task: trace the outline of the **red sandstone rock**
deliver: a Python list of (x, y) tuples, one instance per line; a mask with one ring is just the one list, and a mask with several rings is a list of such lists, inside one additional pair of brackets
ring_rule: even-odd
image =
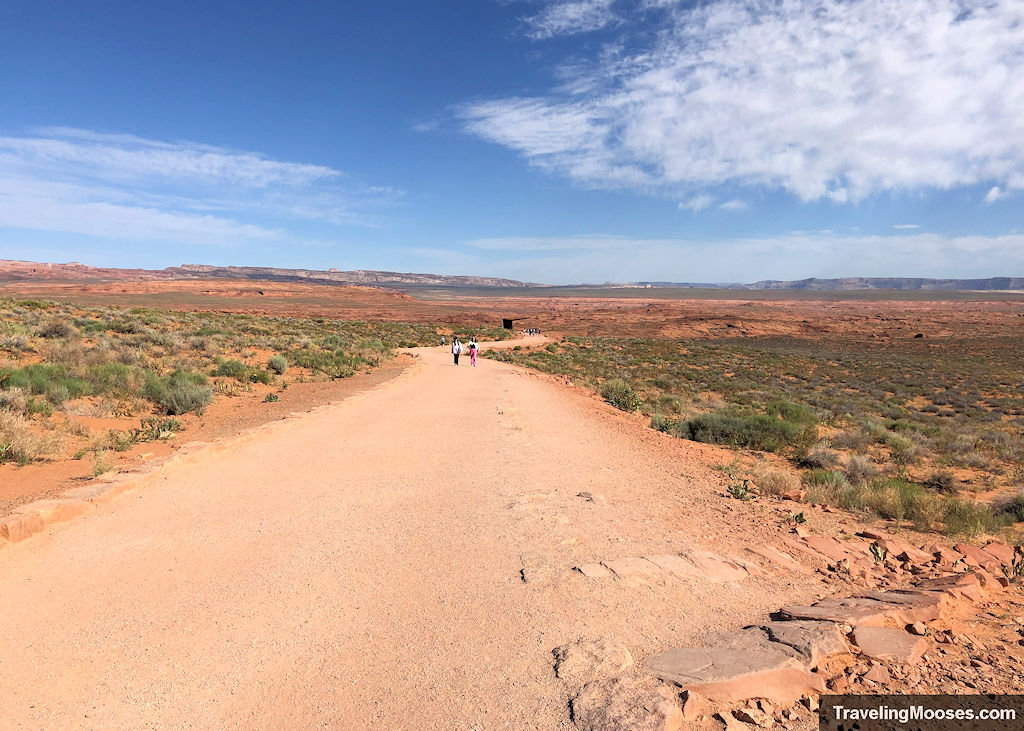
[(859, 626), (854, 628), (853, 639), (864, 655), (877, 659), (910, 662), (917, 660), (926, 650), (928, 646), (927, 640), (921, 637), (916, 637), (898, 629), (886, 627), (873, 627)]
[(732, 702), (764, 697), (776, 703), (791, 704), (807, 693), (823, 691), (822, 678), (809, 672), (797, 652), (787, 646), (769, 641), (764, 633), (758, 627), (731, 633), (720, 633), (709, 638), (709, 647), (679, 648), (646, 660), (643, 664), (660, 679), (676, 683), (684, 689), (693, 690), (713, 701)]

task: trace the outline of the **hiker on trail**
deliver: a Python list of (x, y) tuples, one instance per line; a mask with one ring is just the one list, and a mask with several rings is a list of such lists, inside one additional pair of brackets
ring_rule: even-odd
[(453, 355), (454, 359), (454, 365), (458, 366), (459, 362), (459, 357), (462, 351), (462, 345), (458, 337), (454, 337), (452, 342), (451, 351)]
[(446, 339), (444, 335), (442, 335), (441, 338), (441, 345), (443, 348), (446, 343)]
[(478, 346), (474, 336), (470, 340), (468, 348), (469, 348), (469, 353), (471, 360), (471, 364), (474, 368), (476, 365), (476, 359), (478, 350)]

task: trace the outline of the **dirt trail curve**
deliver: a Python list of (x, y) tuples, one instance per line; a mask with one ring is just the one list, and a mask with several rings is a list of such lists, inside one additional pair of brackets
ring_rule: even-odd
[(578, 564), (703, 547), (736, 555), (742, 540), (762, 540), (733, 510), (756, 510), (721, 497), (720, 477), (700, 462), (698, 446), (667, 438), (571, 389), (491, 360), (454, 367), (445, 349), (419, 349), (420, 363), (397, 380), (230, 446), (199, 453), (187, 466), (165, 467), (157, 483), (125, 494), (108, 505), (3, 550), (0, 560), (0, 722), (3, 728), (217, 727), (556, 728), (568, 726), (567, 690), (552, 672), (552, 647), (583, 637), (614, 637), (640, 657), (701, 638), (707, 631), (753, 621), (787, 601), (807, 600), (818, 585), (795, 575), (754, 578), (739, 584), (707, 584), (662, 577), (633, 581), (590, 579), (570, 569)]

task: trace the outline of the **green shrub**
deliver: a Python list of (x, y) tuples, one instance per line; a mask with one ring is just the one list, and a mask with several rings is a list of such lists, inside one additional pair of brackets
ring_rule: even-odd
[(636, 392), (623, 380), (615, 378), (607, 381), (602, 385), (600, 393), (602, 397), (609, 403), (621, 410), (629, 412), (633, 412), (638, 410), (642, 404), (642, 400)]
[(279, 375), (283, 375), (286, 371), (288, 366), (288, 359), (283, 355), (278, 354), (270, 357), (268, 361), (268, 369)]
[(1024, 487), (1014, 496), (1006, 498), (994, 505), (997, 516), (1005, 519), (1010, 522), (1024, 522)]
[(799, 442), (804, 434), (804, 427), (769, 415), (732, 412), (713, 412), (693, 417), (684, 423), (684, 436), (694, 441), (728, 445), (733, 447), (778, 452)]
[(970, 501), (957, 497), (950, 497), (945, 500), (943, 519), (948, 534), (969, 538), (973, 538), (992, 529), (996, 523), (992, 511), (988, 506)]
[(193, 411), (199, 413), (212, 401), (212, 388), (206, 384), (205, 376), (178, 369), (168, 377), (162, 377), (155, 374), (149, 374), (145, 390), (146, 397), (158, 404), (165, 413), (172, 415), (178, 415)]
[(239, 360), (232, 359), (220, 362), (214, 370), (213, 375), (233, 378), (241, 382), (246, 383), (254, 381), (256, 376), (256, 372), (254, 368)]
[(817, 424), (819, 420), (814, 411), (802, 405), (788, 401), (776, 400), (767, 404), (765, 408), (765, 413), (780, 419), (797, 424), (808, 425)]
[(559, 352), (560, 348), (557, 343), (549, 343), (545, 348), (546, 351), (550, 353), (555, 353)]
[(38, 329), (37, 333), (39, 337), (48, 338), (68, 338), (76, 335), (79, 333), (72, 324), (64, 320), (58, 319), (54, 319), (45, 323)]
[(86, 371), (86, 379), (92, 383), (97, 393), (109, 394), (124, 398), (135, 398), (144, 393), (149, 372), (140, 368), (119, 363), (106, 363), (89, 366)]

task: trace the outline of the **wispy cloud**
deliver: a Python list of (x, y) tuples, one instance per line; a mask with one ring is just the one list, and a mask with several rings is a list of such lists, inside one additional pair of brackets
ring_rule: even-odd
[[(820, 2), (729, 0), (697, 4), (670, 0), (634, 0), (629, 13), (616, 7), (620, 19), (645, 21), (627, 27), (630, 44), (610, 43), (584, 64), (578, 58), (561, 70), (559, 87), (542, 96), (501, 98), (464, 104), (456, 111), (468, 132), (518, 151), (533, 165), (561, 174), (591, 188), (624, 188), (678, 195), (724, 184), (784, 190), (803, 200), (855, 201), (880, 192), (947, 188), (980, 184), (996, 185), (996, 198), (1006, 189), (1024, 189), (1024, 68), (1024, 4), (1016, 0), (824, 0)], [(532, 22), (538, 37), (609, 22), (610, 2), (551, 3)]]
[(529, 28), (528, 35), (535, 39), (544, 39), (559, 36), (573, 35), (598, 30), (616, 21), (616, 17), (611, 10), (614, 0), (550, 0), (541, 12), (526, 19)]
[(732, 199), (721, 204), (719, 208), (723, 210), (744, 210), (749, 206), (744, 201), (737, 199)]
[(185, 142), (170, 143), (121, 134), (114, 135), (67, 128), (45, 128), (30, 135), (0, 137), (0, 226), (101, 236), (123, 239), (162, 240), (190, 243), (230, 244), (248, 240), (300, 240), (291, 227), (311, 223), (373, 225), (371, 210), (375, 205), (401, 197), (401, 191), (360, 185), (347, 179), (343, 173), (325, 166), (278, 161), (259, 154)]
[(678, 207), (681, 210), (689, 210), (696, 213), (709, 207), (714, 203), (714, 198), (705, 194), (699, 194), (687, 200), (679, 202)]
[(912, 230), (919, 229), (921, 225), (915, 224), (894, 224), (892, 229), (903, 230)]
[(1008, 192), (998, 186), (992, 186), (987, 193), (985, 197), (985, 202), (990, 204), (1008, 197)]

